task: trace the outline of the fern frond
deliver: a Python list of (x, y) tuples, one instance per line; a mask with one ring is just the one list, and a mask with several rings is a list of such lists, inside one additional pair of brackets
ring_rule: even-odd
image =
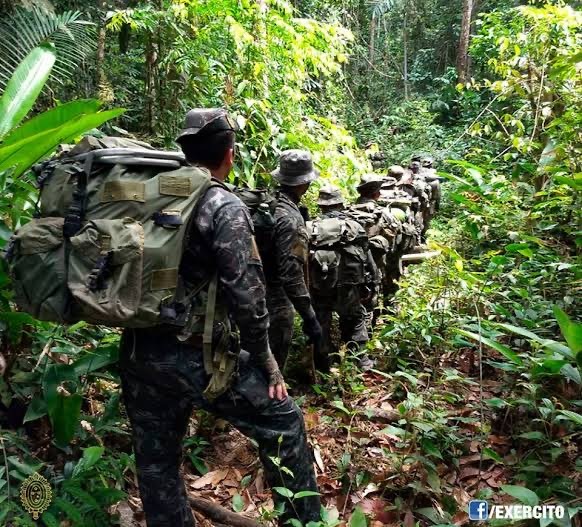
[(75, 71), (79, 64), (92, 54), (96, 48), (95, 28), (94, 24), (80, 19), (82, 13), (69, 11), (61, 14), (56, 14), (35, 6), (31, 11), (23, 8), (17, 9), (0, 21), (0, 90), (4, 89), (8, 80), (18, 65), (28, 54), (35, 47), (43, 43), (50, 42), (54, 44), (57, 52), (57, 59), (51, 76), (57, 82), (70, 77)]

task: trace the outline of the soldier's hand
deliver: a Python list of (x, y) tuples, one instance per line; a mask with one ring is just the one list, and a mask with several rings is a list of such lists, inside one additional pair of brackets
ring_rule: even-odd
[(323, 331), (319, 322), (315, 316), (304, 321), (303, 327), (303, 331), (309, 339), (310, 343), (316, 346), (320, 343), (323, 337)]
[[(288, 394), (286, 386), (284, 380), (281, 380), (282, 381), (274, 385), (269, 385), (269, 396), (271, 399), (275, 398), (279, 400), (283, 400), (287, 398)], [(282, 379), (282, 375), (281, 378)]]
[(268, 348), (267, 348), (264, 353), (257, 354), (254, 358), (255, 362), (263, 371), (265, 373), (269, 383), (269, 387), (268, 392), (271, 399), (276, 398), (279, 400), (284, 400), (288, 395), (284, 379), (274, 356)]

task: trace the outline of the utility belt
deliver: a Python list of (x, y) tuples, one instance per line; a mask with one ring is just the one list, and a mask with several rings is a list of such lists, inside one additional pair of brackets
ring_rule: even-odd
[[(226, 392), (231, 386), (238, 373), (238, 366), (240, 351), (240, 339), (238, 331), (232, 326), (226, 306), (217, 301), (218, 293), (218, 277), (215, 273), (200, 290), (200, 295), (207, 288), (205, 305), (201, 305), (188, 314), (188, 322), (183, 329), (176, 333), (176, 328), (173, 328), (173, 333), (179, 342), (186, 344), (197, 350), (202, 350), (203, 362), (206, 374), (210, 377), (209, 382), (203, 394), (206, 399), (211, 402)], [(159, 330), (170, 332), (171, 328), (164, 327)]]

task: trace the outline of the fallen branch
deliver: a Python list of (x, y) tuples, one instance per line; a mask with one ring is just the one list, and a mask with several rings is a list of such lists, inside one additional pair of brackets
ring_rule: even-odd
[(372, 420), (389, 423), (398, 421), (402, 417), (400, 413), (396, 410), (385, 410), (377, 408), (364, 408), (360, 411)]
[(436, 257), (440, 255), (442, 251), (428, 251), (421, 253), (412, 253), (403, 255), (401, 258), (402, 263), (405, 264), (419, 263), (428, 259)]
[(189, 497), (190, 506), (215, 522), (223, 524), (232, 527), (261, 527), (259, 523), (254, 520), (239, 514), (230, 511), (222, 506), (205, 499), (193, 497)]

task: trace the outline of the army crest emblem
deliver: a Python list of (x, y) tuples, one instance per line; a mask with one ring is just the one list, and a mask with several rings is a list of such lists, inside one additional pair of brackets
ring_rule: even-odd
[(48, 508), (52, 500), (52, 492), (50, 484), (44, 477), (37, 473), (34, 473), (25, 480), (21, 486), (20, 491), (20, 495), (21, 501), (24, 507), (32, 516), (36, 521), (42, 513)]

